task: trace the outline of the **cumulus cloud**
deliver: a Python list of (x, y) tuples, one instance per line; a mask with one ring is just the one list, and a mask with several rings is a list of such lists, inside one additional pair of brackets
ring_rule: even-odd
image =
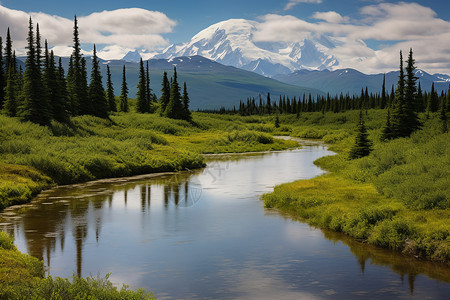
[[(332, 49), (331, 53), (337, 57), (340, 63), (339, 68), (350, 67), (369, 73), (389, 71), (396, 68), (398, 64), (398, 53), (400, 49), (407, 51), (412, 47), (418, 66), (430, 72), (450, 73), (450, 22), (440, 19), (433, 10), (415, 3), (400, 2), (395, 4), (391, 3), (382, 3), (366, 6), (360, 9), (359, 18), (352, 20), (335, 12), (317, 12), (312, 17), (322, 21), (318, 22), (309, 22), (290, 15), (281, 15), (271, 14), (261, 17), (254, 37), (255, 41), (276, 42), (300, 42), (303, 38), (324, 35), (340, 42), (336, 48)], [(365, 41), (374, 41), (378, 41), (379, 45), (376, 49), (369, 48)]]
[[(93, 13), (87, 16), (78, 17), (81, 44), (91, 44), (95, 43), (100, 45), (99, 56), (104, 55), (109, 58), (114, 54), (118, 57), (125, 55), (127, 50), (137, 48), (145, 48), (150, 50), (159, 49), (168, 45), (168, 40), (164, 38), (162, 34), (171, 32), (177, 23), (160, 12), (136, 8), (127, 8)], [(10, 9), (0, 5), (0, 28), (5, 30), (0, 35), (6, 36), (6, 27), (10, 28), (15, 47), (19, 53), (23, 53), (26, 42), (28, 19), (32, 17), (34, 24), (39, 23), (41, 33), (43, 38), (48, 40), (50, 45), (57, 55), (66, 56), (71, 54), (70, 47), (72, 43), (73, 20), (40, 12), (34, 12), (28, 13), (21, 11)]]
[(326, 12), (317, 12), (312, 16), (314, 19), (323, 20), (330, 23), (345, 23), (349, 22), (349, 19), (350, 18), (341, 16), (339, 13), (333, 11), (330, 11)]
[(292, 8), (298, 4), (301, 3), (311, 3), (318, 4), (322, 3), (322, 0), (289, 0), (289, 1), (286, 5), (284, 9), (284, 10), (288, 10)]

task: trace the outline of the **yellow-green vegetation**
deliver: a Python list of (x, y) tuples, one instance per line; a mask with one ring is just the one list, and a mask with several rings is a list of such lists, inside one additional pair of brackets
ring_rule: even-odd
[(107, 120), (91, 116), (80, 116), (72, 118), (70, 124), (54, 122), (49, 127), (41, 126), (28, 122), (22, 122), (16, 118), (0, 116), (0, 202), (0, 210), (7, 206), (28, 201), (41, 190), (57, 184), (72, 184), (96, 179), (136, 175), (157, 172), (199, 168), (204, 166), (203, 153), (240, 152), (278, 150), (296, 146), (297, 142), (274, 139), (270, 133), (274, 129), (269, 125), (271, 117), (247, 118), (236, 116), (225, 116), (194, 113), (194, 122), (170, 119), (154, 114), (118, 113)]
[(313, 179), (294, 182), (277, 186), (274, 192), (263, 196), (266, 208), (275, 207), (295, 218), (300, 218), (313, 225), (345, 233), (355, 238), (383, 247), (425, 258), (446, 263), (450, 263), (450, 168), (450, 135), (441, 133), (437, 116), (431, 115), (429, 119), (423, 116), (423, 129), (414, 133), (410, 137), (384, 142), (379, 140), (385, 111), (370, 110), (365, 118), (369, 133), (369, 138), (374, 142), (374, 150), (370, 155), (360, 159), (348, 160), (348, 152), (354, 141), (354, 137), (357, 111), (330, 115), (326, 114), (314, 113), (303, 116), (303, 120), (282, 119), (291, 129), (293, 135), (308, 138), (319, 138), (330, 144), (330, 148), (339, 154), (322, 158), (314, 162), (331, 173)]
[(19, 252), (14, 245), (12, 238), (8, 236), (5, 232), (0, 232), (0, 299), (104, 299), (154, 299), (152, 294), (147, 293), (143, 290), (133, 291), (124, 286), (118, 290), (108, 279), (108, 275), (104, 278), (80, 278), (73, 276), (70, 280), (57, 277), (50, 277), (44, 278), (44, 267), (42, 262), (32, 256)]

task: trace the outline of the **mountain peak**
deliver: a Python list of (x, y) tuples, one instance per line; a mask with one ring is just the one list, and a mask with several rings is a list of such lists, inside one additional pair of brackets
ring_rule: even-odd
[(162, 53), (154, 57), (168, 59), (181, 56), (190, 56), (199, 55), (223, 64), (240, 68), (270, 77), (276, 74), (288, 74), (298, 69), (320, 70), (329, 69), (340, 64), (333, 55), (329, 54), (329, 50), (339, 44), (332, 39), (324, 36), (313, 38), (304, 39), (295, 43), (282, 43), (260, 42), (253, 40), (254, 35), (257, 31), (257, 22), (243, 19), (230, 19), (212, 25), (196, 34), (189, 42), (169, 46)]
[(136, 50), (132, 51), (130, 51), (121, 59), (128, 62), (140, 62), (141, 58), (141, 57), (140, 53)]

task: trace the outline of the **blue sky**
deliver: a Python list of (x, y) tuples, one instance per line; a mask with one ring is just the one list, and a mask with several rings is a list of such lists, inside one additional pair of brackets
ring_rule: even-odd
[(79, 18), (80, 32), (84, 50), (91, 51), (93, 42), (97, 44), (100, 57), (107, 59), (120, 58), (131, 49), (140, 49), (145, 52), (148, 58), (173, 43), (186, 42), (198, 32), (215, 23), (234, 18), (241, 18), (256, 21), (258, 29), (257, 36), (259, 41), (293, 43), (305, 36), (323, 34), (340, 40), (343, 44), (332, 54), (339, 58), (341, 67), (352, 67), (365, 72), (382, 72), (393, 69), (397, 64), (399, 48), (407, 51), (411, 46), (415, 49), (416, 60), (421, 62), (421, 68), (433, 72), (450, 73), (450, 0), (427, 0), (405, 1), (379, 0), (265, 0), (178, 1), (156, 0), (79, 0), (75, 1), (53, 0), (0, 0), (0, 35), (4, 37), (7, 27), (11, 28), (16, 49), (19, 55), (24, 52), (27, 19), (30, 14), (41, 27), (41, 32), (57, 55), (70, 55), (72, 22), (75, 13)]
[[(394, 3), (399, 1), (353, 0), (323, 0), (319, 3), (299, 3), (289, 10), (284, 10), (289, 0), (282, 1), (278, 0), (227, 0), (213, 1), (209, 0), (195, 1), (139, 0), (79, 0), (75, 1), (55, 0), (0, 0), (1, 4), (6, 7), (27, 12), (43, 12), (72, 19), (74, 14), (81, 16), (105, 10), (113, 10), (123, 8), (137, 7), (165, 13), (170, 18), (176, 20), (178, 24), (172, 33), (164, 35), (173, 43), (184, 42), (203, 29), (217, 22), (233, 18), (256, 19), (260, 16), (273, 13), (287, 15), (292, 15), (304, 20), (317, 21), (310, 17), (317, 11), (335, 11), (343, 15), (351, 17), (357, 16), (359, 9), (364, 6), (380, 2), (389, 2)], [(450, 21), (450, 0), (419, 0), (403, 2), (415, 2), (431, 8), (436, 12), (440, 18)]]

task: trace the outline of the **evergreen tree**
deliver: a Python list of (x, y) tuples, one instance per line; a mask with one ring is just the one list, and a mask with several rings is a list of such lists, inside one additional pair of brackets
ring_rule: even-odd
[(367, 131), (365, 127), (362, 110), (360, 110), (359, 123), (358, 122), (357, 135), (355, 141), (355, 143), (351, 149), (349, 154), (349, 158), (351, 159), (355, 159), (363, 157), (369, 155), (372, 149), (372, 145), (368, 137)]
[(406, 111), (405, 112), (406, 116), (405, 123), (405, 128), (409, 129), (405, 133), (409, 136), (413, 132), (419, 129), (421, 126), (417, 113), (418, 103), (417, 91), (417, 87), (416, 82), (418, 78), (416, 77), (414, 72), (416, 68), (415, 65), (415, 61), (413, 57), (413, 52), (411, 47), (408, 58), (406, 69), (405, 106)]
[(5, 73), (4, 67), (3, 54), (2, 48), (3, 50), (3, 43), (1, 35), (0, 38), (0, 112), (3, 107), (3, 104), (5, 100), (5, 89), (7, 84), (6, 80), (8, 71), (7, 69)]
[(126, 79), (126, 68), (124, 64), (123, 68), (123, 72), (121, 89), (120, 102), (120, 111), (124, 112), (128, 112), (129, 111), (128, 104), (128, 91)]
[(183, 117), (183, 105), (181, 100), (180, 89), (177, 79), (177, 76), (176, 67), (174, 67), (174, 75), (173, 80), (171, 84), (170, 93), (169, 103), (167, 105), (165, 112), (165, 116), (175, 119), (182, 119)]
[(267, 108), (267, 113), (270, 115), (272, 112), (271, 100), (270, 95), (270, 91), (269, 93), (268, 91), (266, 104)]
[(51, 61), (50, 56), (48, 49), (48, 44), (46, 39), (45, 41), (44, 64), (43, 77), (43, 81), (46, 91), (47, 97), (50, 107), (50, 112), (53, 118), (54, 116), (54, 112), (55, 106), (58, 102), (57, 95), (57, 84), (56, 79), (57, 81), (56, 69), (53, 57), (53, 61)]
[(395, 105), (392, 117), (392, 132), (393, 138), (410, 136), (411, 131), (408, 127), (408, 119), (407, 106), (405, 100), (405, 77), (404, 73), (403, 64), (402, 51), (400, 51), (400, 73), (396, 91)]
[(152, 97), (152, 90), (150, 87), (150, 82), (149, 67), (149, 63), (147, 59), (146, 66), (146, 103), (148, 112), (150, 113), (154, 111)]
[(280, 126), (280, 122), (279, 117), (277, 112), (276, 117), (274, 124), (275, 128), (279, 128)]
[(193, 120), (192, 119), (192, 116), (190, 111), (189, 108), (189, 101), (190, 101), (187, 90), (186, 82), (184, 82), (183, 94), (182, 98), (183, 106), (183, 119), (189, 121)]
[[(69, 121), (68, 100), (67, 89), (66, 84), (65, 73), (62, 64), (62, 60), (60, 56), (58, 63), (58, 67), (56, 73), (56, 96), (57, 102), (53, 106), (53, 112), (54, 118), (60, 122), (65, 122)], [(51, 63), (54, 62), (54, 54), (51, 50), (50, 57)]]
[(393, 137), (391, 121), (390, 108), (391, 107), (388, 107), (386, 123), (382, 130), (381, 140), (383, 141), (392, 139)]
[(72, 64), (69, 65), (67, 80), (67, 87), (70, 100), (72, 108), (72, 114), (75, 115), (91, 114), (93, 110), (92, 106), (88, 98), (87, 73), (85, 65), (83, 68), (83, 63), (85, 64), (85, 60), (82, 56), (81, 52), (78, 28), (78, 23), (76, 15), (74, 18), (73, 37), (73, 42), (74, 42), (72, 55), (71, 56), (71, 60)]
[(80, 86), (84, 88), (78, 88), (78, 93), (80, 101), (79, 104), (78, 110), (81, 115), (85, 114), (96, 115), (93, 111), (93, 103), (90, 101), (89, 96), (89, 92), (87, 76), (86, 59), (82, 56), (80, 60), (81, 62), (81, 66), (80, 79), (79, 77), (80, 82)]
[(146, 76), (145, 72), (142, 58), (141, 57), (140, 62), (139, 80), (137, 88), (138, 88), (136, 100), (137, 100), (136, 108), (137, 112), (141, 113), (145, 113), (148, 112), (148, 108), (146, 86)]
[(167, 72), (164, 72), (163, 78), (161, 91), (162, 93), (160, 99), (160, 112), (162, 115), (165, 111), (170, 99), (170, 87), (169, 82), (167, 76)]
[(419, 80), (417, 95), (417, 106), (416, 108), (417, 112), (423, 112), (425, 110), (424, 105), (424, 98), (422, 90), (420, 81)]
[(18, 80), (18, 74), (16, 66), (14, 62), (10, 61), (7, 76), (5, 91), (5, 100), (3, 106), (3, 111), (7, 116), (13, 117), (17, 116), (18, 112), (19, 100), (19, 94), (20, 88)]
[(111, 74), (110, 69), (108, 64), (107, 66), (107, 88), (106, 95), (107, 101), (109, 105), (109, 110), (116, 113), (117, 109), (114, 93), (113, 85), (111, 77)]
[(384, 73), (383, 77), (382, 92), (380, 104), (380, 109), (384, 109), (386, 107), (387, 103), (386, 93), (385, 82), (385, 75)]
[[(10, 66), (13, 62), (13, 55), (12, 40), (10, 34), (10, 30), (8, 26), (7, 33), (7, 37), (6, 37), (4, 61), (5, 61), (5, 70), (8, 71)], [(1, 48), (0, 50), (1, 52)]]
[(37, 59), (40, 55), (36, 55), (36, 50), (32, 21), (30, 16), (29, 23), (29, 28), (27, 40), (27, 50), (26, 68), (23, 77), (23, 86), (21, 95), (22, 101), (20, 109), (21, 118), (42, 125), (50, 125), (50, 115), (48, 109), (48, 107), (45, 102), (47, 99), (43, 97), (42, 91), (43, 83), (40, 68)]
[(96, 45), (94, 44), (92, 63), (91, 79), (89, 87), (88, 97), (93, 109), (92, 114), (98, 117), (103, 118), (108, 118), (109, 105), (107, 101), (104, 88), (102, 82), (102, 77), (100, 69), (99, 63), (96, 52)]
[(437, 112), (439, 106), (439, 102), (438, 95), (435, 89), (434, 83), (433, 81), (430, 94), (428, 97), (427, 112), (431, 113), (436, 112)]

